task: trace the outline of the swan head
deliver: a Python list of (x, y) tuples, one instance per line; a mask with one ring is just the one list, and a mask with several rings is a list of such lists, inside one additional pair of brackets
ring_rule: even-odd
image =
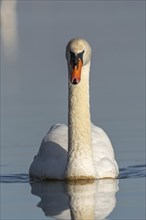
[(71, 83), (76, 85), (77, 84), (80, 82), (81, 78), (81, 73), (83, 66), (84, 66), (90, 62), (91, 56), (91, 48), (88, 42), (85, 40), (81, 38), (74, 38), (67, 44), (66, 51), (66, 57), (69, 69), (69, 74), (70, 74), (69, 78)]

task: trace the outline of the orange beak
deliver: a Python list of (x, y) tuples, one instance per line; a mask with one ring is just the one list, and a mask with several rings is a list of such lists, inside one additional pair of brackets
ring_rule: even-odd
[(83, 64), (80, 58), (79, 57), (78, 64), (73, 66), (71, 73), (71, 83), (74, 84), (78, 84), (80, 82), (81, 78), (81, 71)]

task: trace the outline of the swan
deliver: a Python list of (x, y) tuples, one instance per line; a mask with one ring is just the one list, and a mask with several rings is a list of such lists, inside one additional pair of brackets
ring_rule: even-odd
[(118, 165), (115, 159), (114, 151), (110, 140), (105, 132), (100, 128), (96, 126), (91, 122), (90, 115), (89, 92), (89, 77), (91, 57), (91, 48), (88, 42), (81, 38), (75, 38), (70, 40), (66, 47), (66, 56), (68, 68), (68, 127), (64, 124), (57, 124), (52, 126), (42, 142), (38, 152), (30, 166), (29, 173), (31, 178), (47, 179), (68, 180), (93, 179), (112, 178), (116, 178), (119, 173)]

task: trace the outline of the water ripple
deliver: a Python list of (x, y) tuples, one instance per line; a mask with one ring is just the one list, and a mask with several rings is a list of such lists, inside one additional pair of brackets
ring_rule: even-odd
[[(120, 170), (119, 179), (132, 178), (139, 178), (146, 177), (146, 165), (144, 164), (142, 165), (129, 166), (126, 168), (121, 168)], [(27, 174), (7, 174), (9, 175), (4, 175), (0, 176), (0, 182), (3, 183), (26, 183), (30, 182), (29, 175)]]
[(146, 165), (144, 164), (142, 165), (129, 166), (126, 168), (121, 168), (120, 170), (119, 179), (130, 178), (139, 178), (146, 177)]
[(8, 175), (4, 175), (0, 176), (0, 182), (3, 183), (28, 183), (29, 181), (29, 175), (27, 174), (10, 174)]

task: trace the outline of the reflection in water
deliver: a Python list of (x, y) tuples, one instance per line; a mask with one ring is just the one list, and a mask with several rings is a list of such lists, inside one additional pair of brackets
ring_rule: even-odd
[(7, 56), (9, 56), (12, 60), (12, 58), (16, 57), (17, 51), (18, 42), (17, 31), (17, 23), (16, 10), (16, 6), (17, 0), (7, 1), (3, 0), (2, 2), (1, 0), (1, 32), (2, 42), (4, 49), (5, 52)]
[(41, 200), (38, 205), (44, 212), (46, 216), (50, 216), (55, 217), (58, 219), (67, 219), (78, 220), (82, 219), (82, 220), (86, 219), (90, 220), (97, 219), (104, 219), (111, 213), (114, 208), (116, 204), (116, 199), (115, 195), (118, 190), (118, 180), (108, 179), (93, 181), (87, 182), (81, 181), (83, 182), (72, 182), (68, 183), (60, 182), (35, 182), (31, 183), (32, 190), (32, 194), (39, 196)]

